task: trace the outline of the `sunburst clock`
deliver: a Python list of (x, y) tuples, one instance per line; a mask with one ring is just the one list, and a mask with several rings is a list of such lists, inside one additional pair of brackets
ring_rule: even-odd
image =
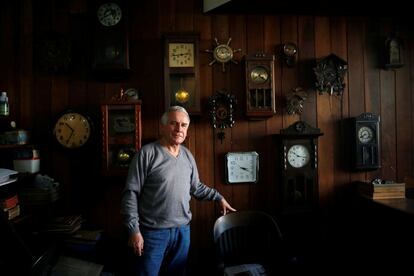
[(216, 63), (221, 63), (222, 65), (222, 71), (225, 72), (225, 65), (229, 62), (231, 62), (235, 64), (239, 63), (233, 59), (234, 55), (234, 53), (240, 52), (242, 50), (240, 49), (231, 49), (230, 45), (232, 38), (230, 37), (227, 42), (226, 44), (219, 43), (218, 39), (216, 37), (214, 40), (216, 45), (213, 50), (209, 49), (205, 50), (206, 52), (214, 54), (213, 55), (213, 60), (208, 64), (211, 66)]

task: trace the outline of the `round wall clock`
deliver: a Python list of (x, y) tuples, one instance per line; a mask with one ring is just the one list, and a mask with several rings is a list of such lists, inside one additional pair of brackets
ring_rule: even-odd
[(225, 162), (226, 182), (230, 184), (237, 183), (258, 183), (259, 161), (259, 156), (257, 152), (252, 151), (250, 152), (230, 152), (225, 155)]
[(115, 3), (112, 3), (108, 2), (110, 3), (105, 3), (100, 6), (97, 11), (97, 16), (100, 23), (105, 26), (113, 26), (119, 23), (122, 17), (122, 11), (119, 5)]
[(287, 155), (287, 160), (290, 165), (295, 168), (299, 168), (303, 167), (309, 163), (310, 159), (310, 154), (308, 150), (304, 145), (300, 144), (296, 144), (291, 146), (288, 150)]
[(85, 115), (78, 112), (72, 111), (70, 110), (63, 113), (57, 120), (55, 124), (53, 133), (56, 140), (59, 144), (66, 148), (71, 149), (78, 148), (86, 144), (89, 140), (91, 136), (92, 121)]

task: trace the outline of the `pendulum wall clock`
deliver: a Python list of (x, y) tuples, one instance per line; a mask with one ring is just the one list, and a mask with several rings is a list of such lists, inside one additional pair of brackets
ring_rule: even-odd
[(115, 0), (112, 2), (100, 2), (96, 7), (92, 15), (94, 30), (94, 46), (92, 54), (92, 68), (95, 74), (101, 77), (109, 78), (118, 77), (124, 77), (130, 72), (129, 57), (127, 10), (127, 0)]
[(318, 137), (324, 134), (318, 128), (314, 128), (302, 121), (297, 121), (284, 130), (283, 128), (277, 136), (280, 147), (281, 178), (282, 210), (283, 213), (296, 213), (312, 211), (318, 204)]
[(261, 119), (275, 115), (275, 96), (274, 73), (274, 55), (267, 55), (263, 53), (258, 53), (256, 54), (246, 56), (245, 60), (246, 80), (246, 116), (250, 118)]
[(200, 106), (199, 70), (199, 63), (198, 59), (199, 53), (199, 35), (192, 33), (176, 33), (172, 34), (164, 34), (164, 78), (165, 100), (165, 106), (167, 107), (175, 105), (183, 106), (192, 115), (198, 115), (201, 113)]
[(380, 120), (379, 115), (372, 113), (362, 113), (362, 114), (352, 119), (351, 125), (352, 129), (352, 136), (354, 156), (354, 160), (353, 165), (354, 169), (359, 170), (372, 170), (377, 169), (381, 167), (380, 160), (379, 133), (379, 124)]

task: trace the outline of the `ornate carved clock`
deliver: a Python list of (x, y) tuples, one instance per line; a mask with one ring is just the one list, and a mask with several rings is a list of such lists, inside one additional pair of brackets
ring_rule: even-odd
[(191, 115), (198, 115), (201, 113), (200, 104), (199, 74), (199, 63), (198, 59), (199, 49), (199, 35), (194, 33), (173, 33), (164, 35), (164, 78), (165, 100), (165, 106), (178, 105), (185, 107)]
[(377, 169), (381, 167), (380, 160), (379, 133), (379, 122), (380, 120), (379, 115), (372, 113), (362, 113), (362, 114), (352, 119), (352, 137), (354, 153), (354, 160), (353, 165), (354, 169), (359, 170), (368, 170)]
[(230, 129), (235, 124), (234, 115), (234, 109), (237, 102), (234, 95), (229, 94), (221, 91), (217, 91), (215, 95), (211, 96), (209, 99), (209, 106), (211, 122), (212, 126), (216, 129), (218, 128), (220, 131), (217, 135), (221, 142), (225, 138), (224, 129), (229, 127)]
[(280, 146), (281, 170), (281, 183), (282, 181), (281, 194), (283, 195), (282, 202), (282, 211), (285, 213), (292, 213), (312, 211), (317, 206), (318, 200), (318, 137), (322, 135), (320, 129), (312, 127), (305, 122), (301, 121), (297, 121), (284, 130), (283, 128), (277, 136)]
[(94, 23), (94, 46), (92, 56), (92, 67), (95, 73), (99, 76), (107, 78), (122, 77), (126, 76), (130, 72), (129, 55), (128, 30), (127, 19), (127, 0), (115, 0), (111, 2), (100, 2), (94, 11), (92, 16)]
[(246, 80), (246, 116), (257, 119), (269, 117), (273, 116), (275, 113), (275, 96), (274, 73), (274, 55), (267, 55), (263, 53), (259, 53), (246, 56), (245, 60)]

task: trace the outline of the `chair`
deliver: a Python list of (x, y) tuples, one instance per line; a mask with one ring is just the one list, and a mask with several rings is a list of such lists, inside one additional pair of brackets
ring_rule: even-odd
[(270, 215), (260, 211), (237, 211), (239, 212), (230, 213), (217, 219), (214, 225), (214, 239), (218, 264), (218, 270), (221, 275), (274, 275), (275, 271), (281, 269), (284, 262), (284, 252), (281, 232), (277, 223)]

